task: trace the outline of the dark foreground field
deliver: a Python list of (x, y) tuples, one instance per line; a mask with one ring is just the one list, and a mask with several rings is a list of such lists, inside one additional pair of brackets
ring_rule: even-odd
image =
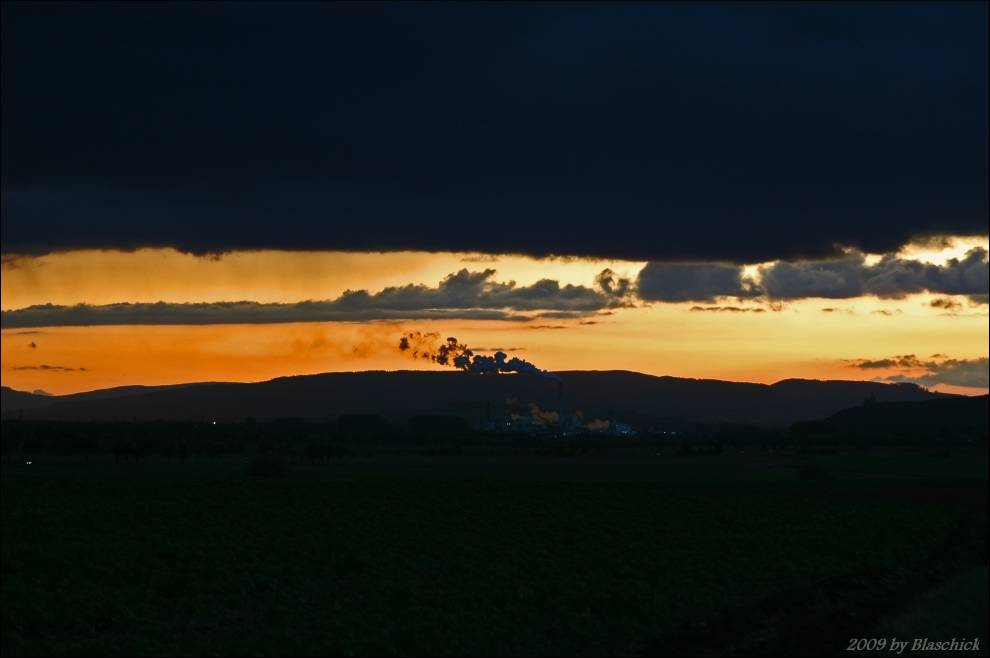
[[(987, 635), (987, 488), (985, 479), (919, 475), (924, 456), (902, 477), (799, 481), (792, 470), (753, 479), (704, 481), (705, 468), (720, 476), (733, 470), (728, 457), (688, 464), (696, 478), (676, 478), (677, 462), (667, 462), (671, 477), (621, 478), (622, 465), (597, 467), (562, 461), (495, 461), (480, 469), (466, 457), (290, 466), (283, 478), (250, 477), (243, 461), (131, 463), (69, 459), (4, 465), (2, 483), (3, 655), (76, 654), (274, 655), (279, 654), (630, 654), (843, 655), (852, 638), (945, 639), (981, 636), (979, 655), (985, 655)], [(537, 471), (542, 463), (554, 476), (543, 481), (517, 473)], [(964, 460), (985, 472), (986, 452)]]

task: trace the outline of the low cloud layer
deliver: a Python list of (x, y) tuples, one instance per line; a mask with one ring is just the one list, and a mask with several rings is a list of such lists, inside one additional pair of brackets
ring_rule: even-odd
[(679, 264), (651, 262), (642, 269), (637, 280), (639, 297), (645, 301), (666, 302), (710, 302), (720, 297), (753, 298), (761, 297), (773, 300), (812, 298), (844, 299), (865, 296), (896, 299), (912, 294), (927, 292), (945, 295), (966, 295), (974, 303), (986, 303), (989, 290), (988, 252), (984, 247), (972, 248), (962, 259), (952, 258), (942, 266), (888, 255), (870, 265), (862, 253), (852, 253), (843, 258), (830, 260), (786, 262), (782, 261), (761, 267), (757, 278), (747, 277), (743, 266), (728, 264), (685, 263)]
[(690, 312), (706, 312), (729, 313), (744, 313), (748, 312), (757, 313), (761, 313), (766, 312), (766, 308), (758, 307), (718, 306), (700, 306), (696, 305), (691, 307)]
[(990, 387), (990, 366), (987, 358), (969, 360), (955, 360), (951, 359), (933, 366), (929, 366), (929, 372), (920, 376), (896, 375), (887, 378), (887, 381), (896, 382), (911, 382), (929, 386), (944, 384), (967, 387), (984, 388)]
[(546, 278), (527, 286), (493, 280), (496, 272), (493, 268), (475, 272), (463, 269), (447, 276), (435, 287), (412, 285), (386, 288), (374, 294), (366, 290), (348, 291), (333, 300), (286, 303), (261, 303), (249, 301), (198, 303), (122, 303), (103, 305), (37, 305), (1, 313), (3, 328), (82, 325), (266, 323), (320, 321), (359, 321), (393, 319), (457, 319), (526, 320), (534, 318), (570, 319), (583, 317), (630, 304), (631, 282), (606, 269), (596, 277), (596, 287), (565, 284)]
[[(928, 304), (950, 315), (957, 315), (964, 304), (979, 306), (987, 303), (990, 274), (987, 248), (975, 247), (963, 256), (939, 265), (888, 255), (870, 264), (862, 253), (853, 253), (836, 260), (780, 262), (753, 269), (726, 263), (647, 263), (633, 281), (605, 268), (587, 285), (562, 284), (555, 279), (542, 279), (528, 285), (496, 280), (496, 269), (470, 270), (465, 268), (448, 275), (435, 286), (416, 284), (387, 287), (379, 291), (349, 290), (332, 300), (312, 300), (290, 303), (264, 303), (252, 301), (131, 303), (62, 305), (42, 304), (2, 312), (3, 329), (53, 326), (131, 324), (196, 324), (453, 319), (523, 321), (539, 318), (550, 320), (582, 320), (646, 302), (678, 303), (693, 302), (692, 312), (751, 313), (780, 310), (787, 300), (810, 298), (842, 299), (870, 296), (893, 299), (924, 292), (942, 295)], [(727, 299), (748, 300), (750, 304), (725, 303)], [(873, 312), (889, 315), (897, 311), (879, 310)], [(822, 312), (842, 310), (829, 305)]]
[(650, 262), (639, 273), (637, 283), (639, 297), (646, 301), (677, 302), (695, 301), (700, 302), (712, 302), (717, 297), (757, 297), (762, 293), (753, 281), (745, 277), (741, 266), (717, 263), (710, 264), (700, 263), (674, 263)]
[(497, 270), (491, 269), (474, 272), (463, 269), (449, 275), (435, 288), (419, 285), (386, 288), (375, 294), (364, 291), (348, 291), (332, 302), (340, 310), (363, 309), (383, 309), (405, 311), (428, 309), (509, 309), (513, 311), (534, 311), (589, 312), (622, 305), (629, 292), (629, 281), (617, 277), (609, 270), (603, 271), (597, 278), (598, 289), (568, 284), (562, 286), (555, 280), (543, 279), (528, 286), (519, 286), (513, 281), (502, 283), (492, 280)]
[(789, 299), (809, 297), (836, 298), (848, 298), (869, 295), (884, 298), (900, 298), (910, 294), (925, 292), (949, 295), (986, 295), (988, 290), (988, 253), (982, 246), (970, 250), (963, 259), (952, 258), (942, 266), (888, 255), (872, 265), (867, 264), (864, 255), (856, 253), (840, 260), (799, 262), (795, 263), (781, 262), (761, 268), (761, 286), (766, 296), (777, 299)]
[(930, 307), (940, 309), (952, 313), (957, 311), (962, 308), (962, 304), (954, 299), (946, 297), (947, 298), (936, 298), (929, 303)]
[(10, 370), (19, 371), (34, 371), (57, 372), (84, 372), (88, 369), (84, 367), (69, 367), (58, 365), (41, 364), (41, 365), (12, 366)]
[(913, 354), (907, 355), (899, 355), (889, 358), (870, 360), (858, 360), (853, 363), (853, 367), (861, 369), (878, 369), (901, 368), (920, 368), (926, 366), (926, 362), (921, 361), (917, 356)]
[(882, 359), (870, 360), (853, 360), (851, 367), (867, 370), (876, 369), (895, 369), (903, 372), (883, 377), (882, 381), (893, 382), (907, 382), (930, 386), (942, 384), (967, 387), (982, 388), (990, 388), (990, 360), (986, 357), (974, 359), (953, 359), (941, 354), (934, 354), (928, 361), (911, 354)]

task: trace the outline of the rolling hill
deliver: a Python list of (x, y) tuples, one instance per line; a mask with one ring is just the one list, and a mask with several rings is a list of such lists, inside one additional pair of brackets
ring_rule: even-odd
[(837, 431), (872, 433), (878, 432), (932, 434), (963, 431), (986, 434), (988, 427), (988, 412), (990, 408), (990, 395), (975, 397), (956, 397), (909, 402), (882, 402), (845, 409), (826, 419), (825, 423)]
[(914, 385), (847, 381), (785, 380), (771, 385), (655, 376), (626, 371), (559, 371), (560, 381), (523, 375), (470, 375), (462, 372), (368, 371), (285, 377), (257, 383), (214, 383), (161, 387), (128, 387), (46, 398), (6, 388), (1, 392), (3, 416), (57, 420), (205, 420), (232, 421), (252, 417), (259, 419), (290, 417), (329, 419), (345, 413), (377, 413), (399, 421), (424, 413), (461, 415), (474, 421), (500, 412), (508, 400), (537, 404), (544, 409), (580, 410), (586, 418), (613, 418), (641, 426), (658, 425), (669, 427), (705, 422), (727, 422), (782, 426), (798, 420), (822, 419), (874, 397), (879, 402), (910, 402), (954, 397), (927, 391)]

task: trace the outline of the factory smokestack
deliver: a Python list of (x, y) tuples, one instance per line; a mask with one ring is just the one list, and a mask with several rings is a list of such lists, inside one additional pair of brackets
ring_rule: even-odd
[(561, 381), (555, 374), (541, 369), (529, 362), (516, 357), (508, 358), (506, 352), (498, 351), (491, 355), (476, 354), (465, 344), (460, 342), (454, 337), (449, 337), (438, 346), (434, 345), (439, 336), (435, 333), (412, 332), (402, 336), (399, 341), (398, 348), (401, 352), (407, 353), (414, 358), (423, 358), (441, 365), (452, 366), (470, 373), (481, 374), (514, 372), (527, 374), (556, 381)]

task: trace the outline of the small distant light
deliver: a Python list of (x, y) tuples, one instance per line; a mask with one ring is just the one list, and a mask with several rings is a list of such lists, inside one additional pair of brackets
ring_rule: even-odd
[(30, 465), (34, 462), (30, 461), (26, 461), (28, 462), (26, 462), (25, 461), (26, 465)]
[(212, 421), (212, 425), (216, 425), (218, 423), (215, 421), (216, 420)]

